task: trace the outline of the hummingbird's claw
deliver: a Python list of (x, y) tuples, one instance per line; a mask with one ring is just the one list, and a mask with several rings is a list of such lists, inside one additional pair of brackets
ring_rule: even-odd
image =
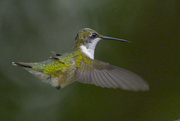
[(56, 89), (59, 90), (62, 88), (59, 86), (57, 86)]

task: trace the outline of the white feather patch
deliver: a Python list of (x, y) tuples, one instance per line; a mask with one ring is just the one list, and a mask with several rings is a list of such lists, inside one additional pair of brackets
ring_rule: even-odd
[(90, 49), (88, 49), (85, 45), (81, 45), (80, 47), (83, 53), (84, 53), (89, 57), (92, 59), (94, 59), (94, 50)]
[(96, 45), (100, 40), (102, 38), (97, 38), (93, 40), (92, 39), (92, 43), (88, 43), (87, 45), (81, 45), (80, 48), (82, 51), (84, 53), (89, 57), (92, 59), (94, 59), (94, 53)]

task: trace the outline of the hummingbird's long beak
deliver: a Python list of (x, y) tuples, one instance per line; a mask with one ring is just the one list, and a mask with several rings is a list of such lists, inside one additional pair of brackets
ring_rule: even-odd
[(111, 40), (115, 40), (125, 42), (130, 42), (130, 41), (122, 39), (116, 38), (106, 36), (102, 36), (99, 38)]

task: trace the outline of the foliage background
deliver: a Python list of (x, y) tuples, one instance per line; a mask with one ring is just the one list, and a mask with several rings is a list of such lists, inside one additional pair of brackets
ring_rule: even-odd
[[(4, 121), (16, 121), (23, 120), (30, 121), (35, 120), (42, 121), (77, 121), (81, 120), (88, 121), (121, 121), (172, 121), (180, 118), (180, 78), (179, 74), (180, 50), (180, 0), (161, 0), (157, 1), (147, 0), (89, 0), (84, 1), (80, 0), (25, 0), (1, 0), (0, 3), (0, 91), (0, 119)], [(81, 29), (86, 27), (94, 29), (104, 35), (130, 40), (131, 44), (112, 41), (102, 40), (97, 46), (95, 58), (130, 70), (142, 76), (150, 84), (150, 91), (146, 92), (136, 92), (126, 91), (119, 89), (106, 89), (90, 85), (81, 84), (77, 82), (59, 91), (49, 85), (42, 82), (22, 69), (11, 65), (11, 61), (22, 61), (29, 62), (46, 60), (51, 54), (51, 50), (60, 53), (64, 53), (73, 47), (75, 34)]]

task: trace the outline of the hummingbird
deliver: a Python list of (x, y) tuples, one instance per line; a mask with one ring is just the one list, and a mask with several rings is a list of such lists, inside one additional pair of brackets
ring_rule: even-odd
[(97, 44), (100, 40), (114, 40), (124, 42), (129, 42), (129, 41), (122, 39), (105, 36), (104, 36), (89, 28), (84, 28), (78, 32), (75, 38), (75, 44), (73, 48), (69, 51), (64, 54), (58, 54), (54, 53), (48, 60), (41, 62), (34, 62), (30, 63), (20, 62), (12, 62), (13, 65), (22, 67), (29, 72), (45, 82), (47, 82), (58, 89), (61, 89), (72, 83), (76, 81), (87, 84), (92, 84), (105, 88), (120, 88), (125, 90), (138, 91), (144, 91), (149, 90), (149, 86), (148, 85), (141, 77), (136, 74), (132, 72), (105, 62), (94, 59), (94, 56), (95, 48)]

